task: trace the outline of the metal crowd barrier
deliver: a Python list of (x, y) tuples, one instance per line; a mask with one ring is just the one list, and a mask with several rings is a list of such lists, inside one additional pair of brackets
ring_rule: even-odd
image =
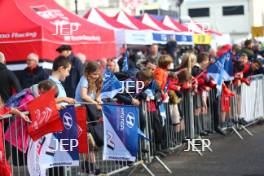
[(262, 75), (256, 75), (252, 77), (252, 81), (250, 86), (242, 85), (241, 96), (241, 116), (245, 118), (246, 121), (250, 122), (254, 122), (258, 120), (260, 118), (264, 118), (264, 76)]
[[(264, 90), (264, 79), (263, 75), (256, 75), (251, 77), (251, 83), (249, 86), (245, 84), (241, 84), (240, 86), (235, 86), (231, 84), (229, 86), (230, 90), (235, 93), (236, 96), (225, 99), (225, 97), (218, 98), (216, 99), (217, 105), (217, 112), (215, 112), (217, 119), (216, 118), (218, 127), (223, 128), (226, 133), (231, 132), (236, 134), (240, 139), (244, 139), (242, 132), (245, 131), (248, 135), (252, 136), (253, 134), (249, 131), (247, 127), (259, 121), (264, 115), (264, 96), (263, 98)], [(226, 112), (224, 105), (229, 102), (230, 110)]]
[[(158, 115), (158, 112), (150, 112), (148, 107), (147, 102), (142, 102), (140, 109), (143, 115), (139, 118), (144, 118), (146, 122), (145, 128), (143, 129), (146, 136), (150, 140), (139, 140), (139, 150), (136, 162), (118, 161), (104, 161), (102, 157), (102, 147), (97, 147), (91, 134), (87, 133), (89, 154), (80, 154), (80, 165), (77, 167), (67, 167), (51, 169), (46, 175), (50, 176), (54, 175), (75, 176), (100, 175), (130, 175), (137, 175), (137, 172), (143, 172), (137, 169), (140, 165), (151, 176), (155, 175), (147, 165), (156, 160), (168, 173), (172, 173), (165, 163), (160, 158), (166, 156), (183, 146), (186, 139), (191, 140), (203, 137), (203, 132), (212, 133), (216, 130), (220, 123), (222, 115), (221, 106), (221, 98), (216, 96), (216, 91), (212, 90), (208, 92), (196, 95), (189, 91), (184, 92), (184, 96), (179, 104), (175, 105), (164, 103), (165, 112), (165, 119)], [(252, 76), (252, 82), (250, 86), (242, 85), (240, 94), (239, 88), (230, 86), (230, 89), (238, 94), (230, 100), (230, 111), (227, 119), (233, 119), (234, 125), (229, 128), (234, 132), (243, 140), (240, 130), (244, 130), (249, 134), (251, 134), (247, 127), (237, 123), (239, 117), (244, 117), (246, 121), (254, 123), (264, 115), (264, 79), (263, 75)], [(3, 136), (5, 152), (5, 156), (11, 166), (12, 175), (17, 176), (28, 176), (26, 154), (20, 151), (24, 149), (24, 143), (22, 142), (22, 149), (14, 148), (11, 143), (7, 141), (6, 136), (10, 139), (14, 138), (15, 143), (17, 144), (26, 138), (23, 134), (27, 126), (20, 117), (16, 119), (11, 116), (6, 116), (1, 120), (3, 128), (5, 132), (13, 124), (16, 131)], [(176, 119), (175, 112), (179, 113)], [(175, 106), (179, 109), (176, 111)], [(88, 122), (88, 129), (90, 122)], [(203, 153), (197, 152), (201, 155)]]
[[(25, 176), (29, 175), (28, 171), (26, 166), (27, 162), (26, 154), (21, 151), (25, 151), (26, 145), (25, 147), (24, 141), (26, 137), (27, 136), (23, 135), (27, 127), (27, 125), (22, 118), (16, 118), (10, 115), (6, 115), (5, 117), (0, 120), (2, 125), (3, 133), (2, 135), (3, 139), (4, 144), (5, 156), (4, 156), (9, 163), (11, 167), (11, 170), (12, 176)], [(6, 140), (13, 141), (14, 146), (15, 145), (19, 144), (18, 143), (22, 144), (20, 149), (19, 149), (15, 147), (9, 142)], [(11, 125), (13, 125), (13, 130), (15, 131), (9, 131), (11, 132), (5, 134)]]

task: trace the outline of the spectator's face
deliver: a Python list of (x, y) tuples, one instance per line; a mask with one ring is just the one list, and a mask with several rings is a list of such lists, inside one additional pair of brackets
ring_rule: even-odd
[(253, 43), (251, 42), (248, 46), (248, 48), (252, 49), (253, 47)]
[(202, 68), (206, 68), (208, 66), (209, 62), (209, 58), (205, 59), (203, 62), (202, 60), (201, 66)]
[(248, 57), (243, 55), (244, 56), (240, 56), (239, 61), (240, 61), (244, 64), (248, 63)]
[(146, 64), (146, 69), (148, 69), (152, 71), (150, 72), (154, 72), (154, 70), (155, 70), (157, 66), (156, 65), (149, 62)]
[(65, 50), (61, 52), (60, 55), (66, 57), (68, 57), (71, 53), (71, 51), (69, 50)]
[(158, 54), (158, 45), (151, 45), (150, 52), (153, 56), (154, 54), (154, 56)]
[(210, 49), (210, 56), (215, 58), (216, 56), (217, 58), (217, 54), (216, 51), (212, 49), (211, 51)]
[(97, 80), (98, 79), (100, 74), (100, 70), (98, 68), (98, 70), (92, 73), (90, 73), (89, 77), (90, 75), (90, 79), (91, 77), (93, 80)]
[(59, 68), (60, 74), (60, 81), (65, 81), (65, 79), (69, 76), (71, 68), (71, 65), (67, 66), (69, 67), (63, 68), (65, 67), (61, 67)]
[(107, 66), (111, 72), (115, 72), (115, 63), (112, 59), (108, 59), (107, 62)]
[(235, 55), (237, 54), (237, 50), (236, 49), (232, 49), (232, 54)]
[(28, 68), (33, 69), (37, 67), (37, 61), (35, 59), (31, 58), (27, 58), (27, 62), (26, 60), (27, 66)]

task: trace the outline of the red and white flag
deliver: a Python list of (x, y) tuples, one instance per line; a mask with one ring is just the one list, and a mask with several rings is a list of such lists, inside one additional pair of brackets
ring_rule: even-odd
[(59, 113), (56, 107), (55, 96), (55, 90), (53, 89), (36, 98), (28, 104), (28, 108), (32, 122), (28, 127), (28, 132), (32, 139), (35, 141), (46, 134), (56, 132), (62, 131), (64, 129), (63, 124), (59, 115)]

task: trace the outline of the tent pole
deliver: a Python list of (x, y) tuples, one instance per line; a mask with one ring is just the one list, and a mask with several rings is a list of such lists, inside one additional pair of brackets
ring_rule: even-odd
[(78, 0), (75, 0), (75, 12), (78, 16)]

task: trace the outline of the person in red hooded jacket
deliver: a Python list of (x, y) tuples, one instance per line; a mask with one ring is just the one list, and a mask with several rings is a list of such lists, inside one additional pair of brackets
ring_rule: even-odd
[(191, 82), (191, 74), (186, 70), (188, 69), (181, 69), (174, 74), (170, 74), (168, 78), (168, 91), (169, 99), (170, 105), (169, 103), (170, 109), (170, 115), (172, 123), (172, 124), (175, 128), (176, 134), (176, 141), (179, 142), (183, 141), (184, 137), (185, 124), (184, 120), (184, 116), (183, 109), (181, 101), (183, 96), (183, 92), (190, 89), (191, 87), (190, 80)]

